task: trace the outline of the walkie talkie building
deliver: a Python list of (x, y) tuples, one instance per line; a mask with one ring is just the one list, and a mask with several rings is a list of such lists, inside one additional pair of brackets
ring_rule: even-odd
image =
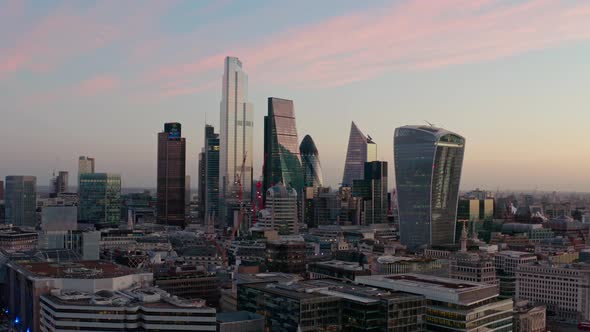
[(455, 228), (460, 181), (465, 144), (464, 138), (447, 130), (430, 126), (406, 126), (395, 129), (394, 137), (394, 155), (400, 232), (401, 242), (412, 250), (425, 246), (441, 245), (454, 243)]

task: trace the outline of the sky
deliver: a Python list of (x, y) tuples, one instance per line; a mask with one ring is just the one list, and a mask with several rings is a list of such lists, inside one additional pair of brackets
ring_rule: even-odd
[(393, 130), (399, 126), (429, 122), (462, 135), (467, 139), (462, 181), (462, 189), (480, 187), (488, 189), (590, 191), (590, 89), (590, 1), (580, 0), (374, 0), (276, 1), (272, 0), (118, 1), (26, 1), (0, 0), (0, 179), (8, 175), (36, 175), (41, 186), (48, 183), (53, 169), (70, 171), (70, 183), (76, 178), (78, 155), (95, 156), (97, 171), (121, 173), (124, 187), (155, 187), (157, 132), (162, 131), (164, 122), (181, 121), (187, 142), (187, 171), (196, 187), (197, 164), (205, 122), (218, 126), (224, 56), (239, 56), (249, 77), (249, 101), (255, 105), (254, 157), (255, 177), (262, 173), (263, 117), (266, 113), (266, 98), (273, 96), (294, 100), (299, 139), (310, 133), (318, 147), (326, 184), (337, 185), (341, 180), (351, 120), (377, 141), (379, 158), (388, 162), (393, 176)]

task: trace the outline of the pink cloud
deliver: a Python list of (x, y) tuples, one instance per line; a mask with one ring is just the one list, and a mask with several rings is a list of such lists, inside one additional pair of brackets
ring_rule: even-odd
[(429, 70), (448, 66), (489, 61), (577, 41), (590, 40), (590, 2), (564, 2), (553, 0), (536, 0), (512, 3), (489, 0), (440, 0), (436, 1), (414, 0), (396, 4), (388, 8), (379, 8), (336, 17), (314, 24), (278, 33), (257, 42), (248, 41), (248, 45), (191, 61), (157, 68), (146, 76), (161, 82), (190, 80), (200, 76), (213, 77), (218, 80), (224, 56), (232, 54), (241, 58), (251, 78), (261, 82), (297, 87), (325, 87), (365, 80), (399, 70)]
[(107, 92), (117, 89), (120, 85), (120, 81), (117, 77), (110, 75), (102, 75), (93, 77), (83, 81), (79, 84), (75, 90), (78, 94), (78, 95), (87, 97), (89, 96), (93, 96)]

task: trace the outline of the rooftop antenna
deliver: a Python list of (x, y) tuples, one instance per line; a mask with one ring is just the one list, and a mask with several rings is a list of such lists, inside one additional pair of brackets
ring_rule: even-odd
[(434, 127), (436, 126), (432, 123), (426, 120), (423, 121), (426, 122), (429, 126)]

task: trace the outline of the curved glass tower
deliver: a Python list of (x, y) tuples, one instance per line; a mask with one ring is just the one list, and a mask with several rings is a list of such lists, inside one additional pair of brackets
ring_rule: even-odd
[(354, 122), (352, 122), (351, 127), (346, 158), (342, 183), (342, 187), (352, 187), (354, 180), (362, 180), (364, 176), (364, 168), (365, 162), (377, 161), (377, 148), (375, 143), (371, 138), (364, 135)]
[(321, 187), (323, 184), (323, 178), (319, 155), (317, 148), (311, 136), (307, 134), (302, 141), (299, 147), (302, 162), (303, 172), (303, 181), (305, 187)]
[(465, 144), (465, 139), (457, 134), (439, 128), (428, 126), (406, 126), (395, 129), (394, 137), (394, 156), (401, 242), (409, 248), (414, 249), (424, 246), (450, 244), (454, 242), (455, 228), (460, 181)]

